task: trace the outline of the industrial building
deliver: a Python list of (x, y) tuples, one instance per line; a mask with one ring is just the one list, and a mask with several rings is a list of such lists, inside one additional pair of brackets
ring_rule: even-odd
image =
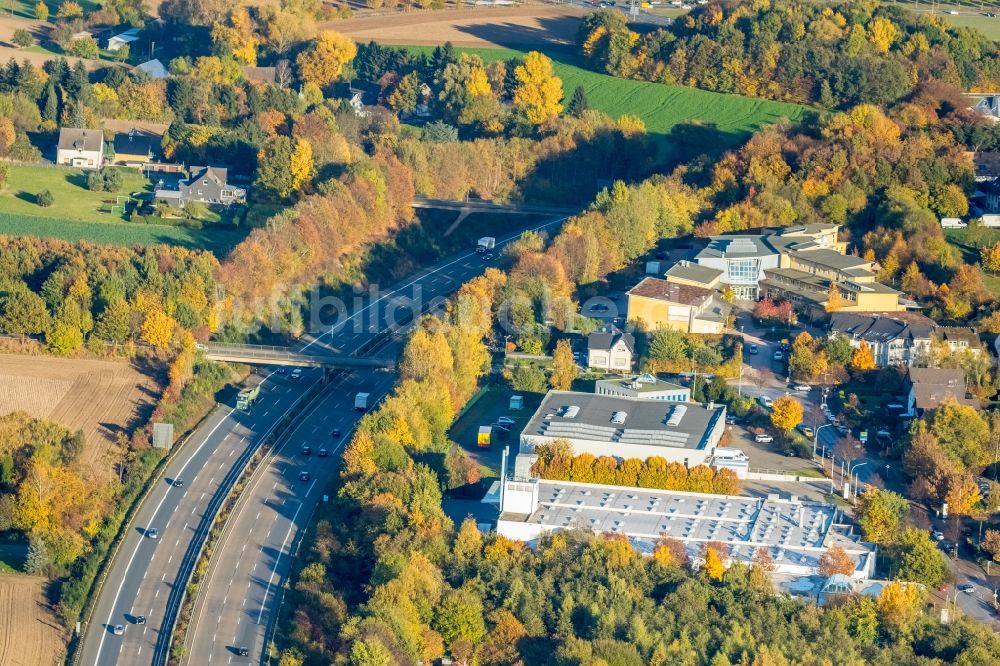
[(620, 459), (637, 458), (644, 460), (652, 456), (660, 456), (669, 461), (694, 466), (708, 463), (724, 433), (726, 407), (720, 404), (678, 403), (666, 401), (565, 391), (550, 391), (520, 435), (520, 453), (530, 455), (538, 445), (561, 439), (569, 441), (575, 454), (586, 452), (596, 456), (612, 456)]
[(679, 540), (693, 559), (698, 559), (706, 542), (720, 542), (728, 547), (730, 561), (751, 562), (759, 549), (766, 548), (775, 563), (775, 573), (797, 576), (817, 575), (820, 557), (831, 547), (840, 546), (855, 562), (854, 579), (867, 579), (874, 574), (876, 546), (862, 541), (850, 525), (841, 523), (841, 514), (836, 505), (802, 500), (794, 496), (743, 497), (533, 479), (515, 479), (504, 482), (496, 531), (506, 537), (531, 544), (546, 533), (564, 530), (576, 530), (625, 535), (640, 552), (651, 553), (662, 536)]

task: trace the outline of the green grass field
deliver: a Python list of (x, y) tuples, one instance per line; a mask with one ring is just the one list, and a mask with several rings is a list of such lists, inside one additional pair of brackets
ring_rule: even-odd
[[(1000, 241), (1000, 229), (982, 228), (975, 229), (950, 229), (944, 230), (944, 234), (949, 243), (958, 248), (962, 255), (963, 262), (969, 264), (977, 264), (980, 260), (979, 249), (985, 246), (991, 246)], [(989, 273), (983, 271), (983, 281), (986, 287), (995, 295), (1000, 297), (1000, 276)]]
[[(86, 173), (83, 169), (36, 167), (10, 165), (7, 184), (0, 194), (0, 210), (6, 213), (35, 215), (84, 221), (105, 222), (120, 221), (120, 217), (101, 210), (108, 209), (108, 201), (114, 203), (117, 195), (123, 196), (135, 192), (149, 192), (152, 188), (150, 181), (137, 171), (130, 169), (121, 169), (123, 180), (121, 191), (117, 193), (95, 192), (86, 189)], [(52, 206), (43, 209), (35, 203), (35, 195), (46, 188), (53, 194), (54, 202)]]
[[(0, 11), (8, 16), (12, 13), (16, 16), (33, 19), (36, 18), (35, 13), (35, 7), (38, 0), (0, 0)], [(89, 13), (98, 10), (102, 3), (97, 0), (76, 0), (77, 3), (81, 5), (85, 16)], [(61, 4), (61, 0), (44, 0), (50, 11), (50, 17), (54, 19)]]
[[(616, 118), (626, 114), (642, 118), (651, 137), (661, 146), (667, 144), (666, 137), (674, 126), (695, 121), (715, 125), (719, 133), (720, 148), (737, 145), (758, 129), (784, 118), (794, 122), (799, 121), (808, 110), (805, 106), (705, 91), (699, 89), (623, 79), (585, 69), (575, 64), (573, 54), (565, 50), (545, 51), (554, 61), (555, 72), (563, 81), (564, 99), (568, 100), (577, 86), (583, 86), (591, 107)], [(478, 54), (485, 62), (520, 57), (522, 52), (512, 49), (490, 48), (456, 48), (457, 52)], [(433, 47), (415, 47), (406, 47), (415, 52), (429, 53)]]
[[(123, 168), (123, 189), (117, 194), (89, 191), (85, 186), (86, 172), (82, 169), (35, 167), (10, 165), (7, 185), (0, 193), (0, 234), (51, 237), (74, 242), (84, 240), (99, 244), (134, 245), (170, 244), (196, 249), (206, 249), (222, 257), (249, 232), (249, 225), (240, 228), (208, 224), (200, 230), (167, 224), (150, 224), (124, 221), (120, 213), (111, 214), (110, 206), (127, 193), (149, 192), (152, 188), (151, 182), (138, 171)], [(36, 193), (47, 188), (54, 196), (53, 206), (40, 208), (35, 201)]]

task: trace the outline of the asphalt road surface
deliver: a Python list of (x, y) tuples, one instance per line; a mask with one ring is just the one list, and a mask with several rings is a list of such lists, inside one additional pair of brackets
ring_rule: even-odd
[[(340, 454), (361, 414), (353, 409), (356, 392), (368, 392), (376, 400), (392, 390), (396, 375), (379, 370), (356, 370), (334, 384), (322, 403), (303, 418), (285, 443), (257, 474), (229, 518), (223, 543), (214, 551), (208, 574), (200, 587), (195, 613), (187, 638), (188, 664), (264, 663), (267, 639), (290, 567), (291, 553), (322, 496), (337, 472)], [(420, 273), (375, 298), (317, 338), (307, 338), (304, 349), (317, 345), (347, 354), (371, 342), (382, 331), (401, 331), (410, 319), (400, 315), (401, 310), (435, 310), (444, 305), (443, 299), (493, 263), (473, 251), (444, 261)], [(521, 233), (498, 239), (494, 254)], [(303, 444), (312, 446), (312, 455), (307, 458), (300, 453)], [(318, 458), (318, 447), (327, 445), (330, 456)], [(310, 471), (310, 482), (298, 480), (300, 471)], [(339, 439), (329, 436), (333, 428), (342, 431)], [(550, 228), (563, 221), (563, 217), (543, 225)], [(390, 355), (390, 349), (378, 349), (376, 355)], [(248, 656), (239, 656), (240, 647), (247, 648)]]
[[(248, 415), (220, 405), (196, 431), (145, 498), (115, 558), (85, 631), (77, 664), (101, 666), (107, 664), (165, 664), (171, 638), (164, 629), (176, 611), (199, 545), (228, 489), (261, 442), (309, 386), (321, 377), (318, 370), (306, 370), (299, 381), (286, 374), (272, 374), (264, 383), (259, 400)], [(470, 250), (421, 272), (386, 292), (374, 292), (353, 307), (345, 306), (335, 323), (313, 336), (304, 336), (300, 351), (319, 346), (335, 352), (363, 354), (390, 341), (385, 332), (404, 332), (418, 312), (443, 311), (445, 297), (496, 261)], [(279, 501), (294, 507), (290, 515), (272, 514), (272, 522), (254, 523), (240, 543), (249, 543), (251, 533), (271, 558), (271, 572), (258, 601), (258, 631), (245, 630), (253, 661), (261, 661), (265, 628), (280, 597), (276, 593), (287, 574), (290, 557), (278, 557), (278, 553), (287, 553), (321, 497), (322, 483), (287, 486)], [(244, 624), (239, 610), (224, 605), (225, 615), (216, 623), (234, 637), (225, 645), (221, 636), (206, 643), (196, 634), (194, 647), (205, 652), (191, 653), (186, 663), (202, 665), (234, 657), (238, 632), (228, 629)], [(326, 399), (351, 402), (349, 411), (339, 402), (333, 403), (342, 419), (322, 410), (313, 410), (294, 431), (301, 435), (310, 427), (341, 426), (345, 439), (360, 415), (352, 410), (355, 392), (337, 385)], [(239, 525), (246, 519), (242, 511), (256, 503), (262, 511), (290, 468), (280, 455), (271, 461), (272, 485), (254, 485), (230, 520)], [(373, 370), (349, 375), (376, 397), (390, 390), (394, 379), (388, 372)], [(212, 578), (203, 585), (200, 593), (206, 601), (227, 600), (230, 581)], [(494, 255), (524, 231), (498, 238)], [(554, 228), (566, 218), (556, 218), (532, 229)], [(250, 593), (245, 580), (237, 581), (235, 571), (231, 585)], [(213, 561), (233, 554), (217, 548)], [(117, 624), (125, 628), (123, 636), (113, 633)], [(183, 479), (183, 487), (172, 486), (174, 478)], [(332, 469), (313, 478), (328, 479)], [(274, 538), (280, 535), (278, 550), (272, 549)], [(136, 624), (137, 616), (145, 616), (145, 624)], [(157, 538), (150, 537), (150, 528), (158, 530)], [(220, 594), (216, 586), (225, 584), (226, 590)]]
[[(244, 465), (260, 441), (293, 405), (305, 387), (318, 380), (320, 373), (314, 370), (306, 373), (297, 381), (275, 374), (266, 379), (257, 402), (248, 413), (220, 405), (195, 432), (180, 454), (172, 460), (142, 504), (111, 568), (86, 631), (79, 663), (88, 665), (153, 663), (155, 653), (166, 654), (169, 642), (163, 628), (168, 602), (182, 591), (177, 577), (192, 544), (210, 527), (212, 516), (207, 510), (213, 505), (212, 501), (229, 483), (229, 474)], [(124, 635), (114, 634), (116, 624), (124, 628)], [(143, 625), (135, 623), (138, 616), (146, 617)], [(173, 485), (178, 478), (183, 483), (180, 487)], [(157, 530), (157, 537), (151, 537), (151, 529)]]

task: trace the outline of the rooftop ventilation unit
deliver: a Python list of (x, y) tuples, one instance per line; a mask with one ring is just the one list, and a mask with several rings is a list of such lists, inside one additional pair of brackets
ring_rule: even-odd
[(756, 245), (752, 240), (744, 238), (739, 238), (732, 240), (727, 249), (727, 253), (736, 254), (754, 254), (756, 251)]
[(616, 411), (612, 413), (611, 420), (612, 424), (620, 425), (625, 423), (627, 417), (627, 413), (623, 411)]
[(665, 425), (676, 427), (679, 426), (683, 417), (686, 413), (687, 409), (686, 405), (678, 405), (673, 408), (672, 412)]
[(579, 406), (571, 405), (566, 408), (563, 414), (563, 418), (571, 419), (575, 418), (578, 414), (580, 410)]

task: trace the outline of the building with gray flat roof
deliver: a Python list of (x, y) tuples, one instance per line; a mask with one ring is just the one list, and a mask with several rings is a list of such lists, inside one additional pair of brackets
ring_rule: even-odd
[(546, 533), (564, 530), (576, 530), (625, 535), (640, 552), (651, 553), (662, 536), (681, 541), (692, 558), (699, 558), (706, 542), (720, 542), (728, 548), (730, 561), (752, 562), (759, 549), (766, 549), (774, 560), (775, 572), (802, 576), (817, 575), (821, 556), (834, 545), (843, 548), (855, 563), (854, 579), (868, 579), (874, 572), (876, 547), (861, 540), (850, 525), (842, 523), (840, 513), (835, 505), (770, 495), (766, 498), (719, 495), (535, 479), (505, 481), (497, 527), (498, 533), (512, 539), (532, 543)]
[(690, 399), (690, 389), (681, 385), (661, 380), (650, 374), (644, 374), (633, 378), (610, 379), (598, 380), (595, 384), (595, 393), (598, 395), (618, 397), (637, 398), (648, 400), (678, 402), (687, 403)]
[(636, 398), (563, 391), (550, 391), (520, 435), (520, 454), (531, 454), (538, 445), (561, 439), (569, 441), (575, 454), (589, 453), (595, 456), (612, 456), (620, 459), (635, 458), (644, 460), (652, 456), (660, 456), (669, 461), (694, 466), (708, 463), (724, 432), (726, 407), (722, 405), (691, 403), (684, 404)]

